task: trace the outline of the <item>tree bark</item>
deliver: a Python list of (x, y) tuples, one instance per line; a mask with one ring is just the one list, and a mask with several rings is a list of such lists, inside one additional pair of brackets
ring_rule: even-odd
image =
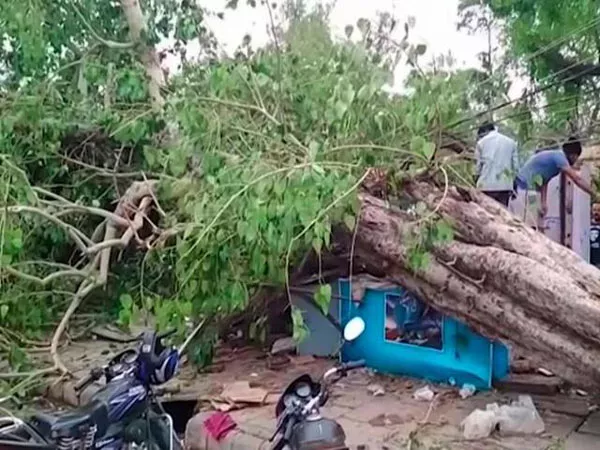
[(357, 237), (356, 256), (385, 268), (388, 278), (402, 285), (442, 312), (465, 322), (487, 337), (501, 340), (520, 353), (526, 354), (536, 364), (549, 369), (572, 384), (594, 390), (600, 388), (600, 270), (584, 262), (578, 255), (528, 227), (491, 199), (472, 190), (450, 188), (446, 193), (429, 182), (410, 182), (405, 186), (404, 195), (413, 202), (421, 202), (453, 225), (455, 238), (451, 243), (437, 244), (431, 250), (431, 263), (423, 270), (415, 272), (408, 267), (406, 233), (417, 225), (410, 214), (366, 193), (361, 194), (362, 210)]
[(148, 85), (153, 107), (161, 110), (165, 101), (161, 92), (166, 83), (165, 77), (161, 67), (157, 53), (154, 47), (146, 44), (144, 35), (147, 31), (146, 22), (140, 5), (139, 0), (121, 0), (121, 5), (128, 24), (130, 37), (135, 44), (139, 46), (140, 58), (148, 78)]

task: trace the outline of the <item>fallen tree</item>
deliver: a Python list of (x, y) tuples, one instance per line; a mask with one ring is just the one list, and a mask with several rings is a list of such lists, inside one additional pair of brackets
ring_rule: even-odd
[(368, 266), (383, 268), (387, 278), (401, 284), (441, 311), (464, 321), (484, 335), (505, 342), (514, 350), (527, 355), (535, 364), (547, 368), (574, 385), (597, 390), (600, 381), (600, 271), (582, 260), (578, 255), (528, 227), (492, 200), (475, 190), (453, 187), (443, 189), (428, 181), (412, 181), (404, 184), (403, 197), (414, 205), (418, 202), (426, 206), (423, 215), (440, 217), (451, 223), (454, 231), (454, 239), (448, 243), (437, 243), (431, 246), (429, 263), (421, 270), (413, 270), (409, 261), (410, 243), (407, 237), (422, 224), (410, 211), (396, 207), (366, 192), (360, 193), (361, 211), (353, 254)]

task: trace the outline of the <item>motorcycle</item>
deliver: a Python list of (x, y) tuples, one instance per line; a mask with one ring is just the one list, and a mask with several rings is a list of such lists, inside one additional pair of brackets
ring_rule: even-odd
[(51, 413), (37, 412), (27, 422), (14, 417), (0, 418), (0, 450), (134, 450), (182, 450), (182, 446), (173, 429), (172, 419), (166, 412), (157, 398), (160, 388), (153, 387), (164, 383), (174, 376), (179, 360), (178, 350), (163, 345), (162, 340), (173, 334), (174, 330), (165, 333), (145, 332), (135, 340), (141, 341), (137, 348), (124, 350), (115, 356), (103, 367), (92, 368), (88, 375), (79, 381), (74, 388), (79, 394), (90, 385), (104, 377), (107, 383), (92, 396), (87, 404), (73, 410)]
[[(270, 439), (271, 444), (271, 450), (348, 450), (345, 433), (340, 424), (333, 420), (322, 417), (319, 409), (326, 404), (329, 397), (329, 388), (336, 382), (346, 376), (348, 372), (365, 366), (365, 361), (361, 360), (342, 364), (326, 371), (320, 381), (314, 381), (309, 374), (304, 374), (292, 381), (287, 387), (279, 399), (275, 411), (277, 422), (276, 430)], [(355, 317), (344, 327), (342, 344), (357, 339), (365, 329), (365, 323), (361, 318)]]

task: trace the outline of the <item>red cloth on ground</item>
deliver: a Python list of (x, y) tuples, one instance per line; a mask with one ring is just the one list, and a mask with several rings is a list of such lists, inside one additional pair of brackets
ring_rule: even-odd
[(204, 425), (209, 434), (217, 441), (219, 441), (224, 438), (225, 438), (228, 433), (233, 430), (238, 426), (234, 421), (229, 414), (221, 412), (216, 412), (213, 414), (204, 421)]

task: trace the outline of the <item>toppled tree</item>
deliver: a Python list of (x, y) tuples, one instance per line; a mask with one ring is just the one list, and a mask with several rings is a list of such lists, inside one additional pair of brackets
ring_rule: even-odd
[[(569, 299), (594, 274), (573, 256), (530, 231), (484, 198), (450, 186), (468, 186), (471, 171), (468, 157), (441, 157), (444, 125), (468, 118), (473, 102), (469, 72), (447, 73), (440, 64), (429, 77), (420, 72), (409, 80), (411, 95), (389, 96), (383, 89), (405, 48), (414, 67), (427, 48), (402, 42), (395, 55), (381, 55), (374, 36), (396, 24), (389, 16), (381, 18), (381, 27), (361, 19), (358, 25), (359, 43), (334, 44), (320, 12), (293, 21), (275, 47), (254, 53), (248, 40), (237, 58), (206, 66), (188, 67), (172, 81), (166, 94), (149, 42), (136, 42), (144, 37), (143, 27), (115, 32), (120, 39), (134, 38), (133, 60), (151, 65), (114, 76), (102, 64), (110, 55), (101, 55), (102, 76), (96, 78), (82, 69), (77, 74), (81, 91), (89, 90), (92, 104), (108, 99), (103, 108), (82, 118), (79, 97), (72, 94), (66, 107), (60, 95), (48, 96), (44, 82), (29, 90), (28, 104), (16, 90), (7, 97), (1, 124), (10, 124), (10, 131), (0, 135), (9, 155), (3, 160), (24, 170), (3, 170), (3, 236), (26, 229), (25, 248), (11, 248), (11, 260), (0, 266), (0, 302), (11, 313), (19, 307), (11, 295), (14, 287), (29, 300), (36, 292), (31, 282), (16, 283), (14, 269), (29, 258), (45, 259), (82, 270), (70, 255), (83, 256), (95, 276), (81, 286), (51, 280), (50, 288), (76, 294), (69, 309), (52, 317), (61, 319), (52, 342), (55, 369), (65, 370), (57, 356), (57, 341), (76, 307), (84, 307), (83, 294), (99, 280), (107, 280), (101, 259), (89, 249), (104, 250), (138, 240), (135, 231), (143, 214), (162, 205), (160, 243), (123, 270), (113, 258), (114, 289), (107, 288), (109, 299), (121, 318), (137, 308), (155, 316), (160, 326), (174, 325), (184, 332), (187, 318), (216, 315), (221, 318), (243, 309), (266, 288), (290, 288), (294, 277), (289, 268), (301, 265), (306, 250), (312, 248), (320, 265), (335, 244), (332, 233), (340, 223), (349, 229), (344, 263), (351, 273), (368, 264), (387, 260), (386, 275), (416, 291), (426, 301), (464, 320), (486, 334), (514, 342), (539, 360), (546, 357), (557, 374), (586, 386), (595, 376), (589, 359), (578, 377), (557, 367), (559, 359), (568, 355), (560, 342), (581, 343), (580, 351), (573, 351), (566, 367), (576, 367), (595, 332), (573, 322), (556, 332), (547, 331), (537, 345), (524, 327), (535, 324), (538, 335), (549, 322), (551, 308), (560, 306), (555, 295), (541, 308), (547, 288), (535, 283), (536, 270), (545, 278), (553, 271), (566, 283)], [(75, 164), (110, 182), (101, 186), (117, 209), (96, 190), (98, 183), (71, 172), (72, 155), (57, 152), (56, 134), (62, 136), (73, 127), (66, 119), (82, 119), (88, 127), (101, 126), (122, 145), (109, 151), (119, 156), (114, 164), (76, 159)], [(70, 243), (60, 242), (62, 256), (40, 250), (33, 232), (53, 222), (47, 216), (33, 222), (24, 215), (26, 208), (39, 207), (42, 197), (56, 218), (57, 208), (80, 209), (86, 217), (97, 214), (108, 220), (103, 244), (91, 238), (93, 226), (76, 215), (51, 228), (68, 231)], [(123, 211), (123, 194), (116, 180), (132, 176), (119, 164), (122, 147), (134, 148), (135, 174), (143, 180), (145, 172), (158, 173), (152, 195), (136, 196), (129, 211)], [(58, 159), (57, 169), (67, 173), (68, 188), (59, 183), (47, 186), (39, 161)], [(372, 194), (400, 198), (401, 210), (390, 209), (384, 201), (357, 192), (364, 184)], [(511, 263), (529, 271), (515, 276), (515, 290), (508, 293), (502, 281), (512, 275)], [(154, 139), (166, 122), (176, 126), (175, 138), (165, 142)], [(373, 167), (393, 167), (389, 183), (385, 175), (372, 184)], [(578, 315), (590, 318), (593, 304), (578, 296)], [(303, 333), (302, 313), (291, 310), (297, 337)], [(444, 175), (440, 187), (419, 177)], [(506, 312), (507, 329), (499, 328), (497, 312)], [(110, 95), (128, 93), (123, 109)], [(571, 264), (562, 270), (550, 264), (560, 258)], [(150, 77), (151, 89), (143, 86), (141, 71)], [(46, 273), (48, 267), (31, 269), (26, 275)], [(77, 233), (75, 223), (85, 221), (86, 232)], [(153, 108), (138, 105), (140, 98), (151, 101)], [(330, 298), (322, 294), (319, 299), (324, 310)], [(35, 165), (25, 157), (33, 146)], [(140, 17), (139, 11), (128, 10), (127, 18)], [(317, 270), (317, 281), (325, 281), (325, 274)], [(530, 287), (535, 294), (531, 300), (525, 292)], [(140, 3), (122, 1), (124, 8)], [(534, 259), (544, 263), (534, 270)], [(192, 359), (203, 360), (205, 355), (192, 355)], [(482, 256), (482, 245), (491, 245)], [(99, 34), (88, 29), (87, 37)]]
[[(366, 193), (361, 194), (361, 218), (356, 235), (356, 255), (368, 263), (383, 265), (386, 277), (405, 286), (441, 311), (466, 322), (487, 337), (500, 339), (541, 367), (546, 367), (573, 384), (596, 390), (600, 384), (600, 333), (596, 324), (600, 319), (600, 271), (582, 260), (578, 255), (528, 227), (486, 196), (469, 189), (440, 187), (430, 181), (411, 181), (403, 185), (402, 196), (414, 205), (424, 205), (417, 217), (409, 211), (394, 207)], [(417, 269), (411, 262), (411, 253), (415, 251), (412, 235), (422, 220), (429, 220), (435, 216), (452, 226), (454, 238), (450, 243), (435, 225), (431, 233), (438, 234), (426, 249), (427, 263)]]

